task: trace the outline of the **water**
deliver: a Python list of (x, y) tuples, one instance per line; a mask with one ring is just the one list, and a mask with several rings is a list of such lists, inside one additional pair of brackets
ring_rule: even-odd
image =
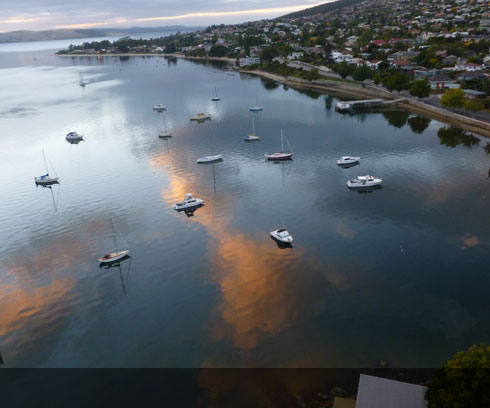
[[(210, 65), (160, 58), (114, 58), (54, 57), (41, 51), (0, 56), (0, 132), (1, 170), (0, 235), (0, 348), (7, 367), (365, 367), (384, 361), (402, 367), (433, 367), (470, 344), (490, 341), (488, 289), (489, 275), (490, 217), (489, 140), (461, 133), (437, 122), (398, 112), (343, 115), (334, 112), (335, 97), (288, 89), (260, 79), (230, 74)], [(131, 249), (132, 258), (111, 269), (100, 269), (96, 258), (113, 249), (111, 217)], [(368, 173), (384, 178), (383, 188), (367, 193), (350, 192), (345, 184), (349, 178)], [(282, 127), (296, 155), (293, 162), (277, 164), (264, 162), (264, 153), (279, 150)], [(42, 148), (62, 181), (51, 189), (34, 187), (34, 177), (44, 173)], [(190, 218), (171, 209), (188, 192), (206, 201)], [(269, 236), (270, 231), (285, 225), (295, 237), (294, 249), (279, 249)], [(252, 127), (252, 114), (247, 110), (257, 102), (265, 109), (255, 117), (256, 134), (263, 138), (253, 145), (242, 140)], [(163, 128), (163, 115), (151, 110), (154, 104), (165, 103), (168, 129), (174, 136), (167, 142), (156, 137)], [(334, 163), (343, 154), (361, 155), (361, 164), (344, 170)], [(196, 165), (196, 158), (214, 153), (224, 155), (224, 162), (213, 165)], [(86, 141), (70, 146), (63, 136), (73, 129), (86, 136)], [(213, 120), (202, 124), (188, 121), (197, 112), (210, 112)], [(78, 86), (80, 73), (88, 83), (84, 89)], [(221, 102), (211, 102), (216, 85)]]

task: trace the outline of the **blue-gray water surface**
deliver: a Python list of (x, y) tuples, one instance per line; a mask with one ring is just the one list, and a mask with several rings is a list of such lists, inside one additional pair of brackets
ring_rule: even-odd
[[(401, 367), (433, 367), (470, 344), (490, 341), (489, 263), (490, 219), (490, 140), (449, 128), (438, 122), (403, 112), (379, 112), (345, 115), (334, 112), (336, 97), (291, 89), (257, 78), (225, 71), (208, 64), (152, 57), (114, 58), (57, 57), (46, 51), (0, 54), (0, 174), (0, 351), (7, 367), (365, 367), (382, 362)], [(118, 246), (130, 248), (132, 257), (110, 269), (99, 268), (98, 257), (113, 249), (111, 218), (119, 231)], [(367, 173), (384, 178), (383, 188), (368, 192), (349, 191), (346, 180)], [(275, 165), (264, 160), (264, 153), (278, 151), (282, 128), (295, 154), (294, 161)], [(206, 204), (189, 217), (171, 209), (187, 192), (204, 199)], [(34, 187), (34, 177), (45, 173), (42, 150), (62, 183), (49, 188)], [(294, 249), (280, 249), (269, 236), (270, 231), (285, 225), (294, 237)], [(345, 154), (362, 156), (360, 165), (341, 169), (334, 161)], [(213, 153), (223, 153), (224, 162), (198, 166), (195, 159)], [(87, 140), (73, 146), (63, 139), (68, 131), (79, 131)], [(252, 116), (261, 142), (247, 144), (242, 138), (252, 130)], [(209, 112), (213, 120), (200, 124), (188, 120), (198, 112)], [(167, 141), (158, 138), (165, 117), (172, 138)], [(151, 107), (159, 102), (167, 106), (167, 113), (156, 113)], [(248, 108), (258, 102), (265, 110), (253, 115)], [(222, 101), (211, 102), (215, 86)], [(87, 87), (78, 86), (81, 73)]]

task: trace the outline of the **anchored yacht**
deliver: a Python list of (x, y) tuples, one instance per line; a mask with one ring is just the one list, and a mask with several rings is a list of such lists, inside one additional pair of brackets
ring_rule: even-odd
[(360, 161), (360, 157), (346, 156), (344, 156), (340, 159), (335, 162), (339, 165), (342, 165), (358, 163)]
[(347, 186), (350, 188), (368, 187), (379, 186), (384, 181), (380, 178), (375, 177), (373, 176), (367, 175), (365, 176), (359, 176), (355, 179), (354, 179), (347, 181)]
[(204, 200), (203, 200), (199, 198), (193, 198), (192, 194), (187, 193), (189, 194), (185, 194), (185, 197), (182, 202), (178, 203), (175, 204), (174, 209), (178, 211), (187, 209), (203, 205)]

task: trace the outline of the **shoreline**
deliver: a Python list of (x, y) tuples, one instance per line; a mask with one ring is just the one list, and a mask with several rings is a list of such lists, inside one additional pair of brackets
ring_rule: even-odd
[[(397, 96), (381, 89), (348, 82), (328, 80), (312, 81), (312, 82), (293, 77), (286, 77), (265, 71), (241, 69), (235, 67), (237, 72), (263, 77), (298, 89), (309, 89), (329, 93), (335, 93), (352, 96), (354, 98), (366, 97), (367, 98), (381, 98), (391, 100), (397, 99)], [(413, 113), (422, 115), (445, 124), (451, 125), (462, 130), (471, 132), (486, 138), (490, 138), (490, 123), (485, 122), (436, 107), (416, 100), (404, 98), (402, 101), (396, 103), (396, 107), (407, 110)], [(129, 57), (133, 56), (146, 57), (170, 57), (193, 60), (210, 60), (221, 61), (231, 64), (235, 64), (235, 59), (224, 57), (202, 57), (163, 53), (158, 54), (148, 53), (118, 53), (116, 54), (54, 54), (55, 56), (68, 57)]]
[[(365, 87), (352, 83), (337, 81), (329, 81), (330, 83), (326, 83), (327, 81), (307, 81), (292, 77), (284, 77), (280, 75), (258, 70), (237, 70), (242, 73), (260, 76), (293, 87), (291, 88), (309, 89), (328, 92), (332, 92), (357, 97), (380, 98), (391, 100), (397, 99), (396, 95), (394, 95), (383, 90), (367, 86)], [(451, 125), (465, 131), (475, 133), (486, 138), (490, 138), (490, 123), (485, 122), (455, 113), (415, 100), (405, 98), (401, 101), (397, 102), (395, 106), (409, 111), (413, 113), (422, 115), (445, 124)]]

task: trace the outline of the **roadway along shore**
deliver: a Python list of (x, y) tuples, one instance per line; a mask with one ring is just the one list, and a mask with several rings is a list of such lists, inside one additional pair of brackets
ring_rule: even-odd
[[(397, 96), (381, 89), (367, 86), (363, 86), (355, 83), (329, 80), (313, 81), (311, 82), (292, 77), (285, 77), (275, 74), (258, 70), (239, 70), (239, 72), (255, 75), (270, 79), (285, 84), (294, 88), (306, 89), (310, 89), (340, 94), (347, 95), (357, 98), (361, 97), (368, 98), (381, 98), (391, 100), (398, 99)], [(402, 101), (396, 103), (397, 107), (407, 110), (456, 127), (463, 130), (478, 134), (485, 137), (490, 138), (490, 123), (485, 122), (435, 107), (413, 99), (404, 98)]]

